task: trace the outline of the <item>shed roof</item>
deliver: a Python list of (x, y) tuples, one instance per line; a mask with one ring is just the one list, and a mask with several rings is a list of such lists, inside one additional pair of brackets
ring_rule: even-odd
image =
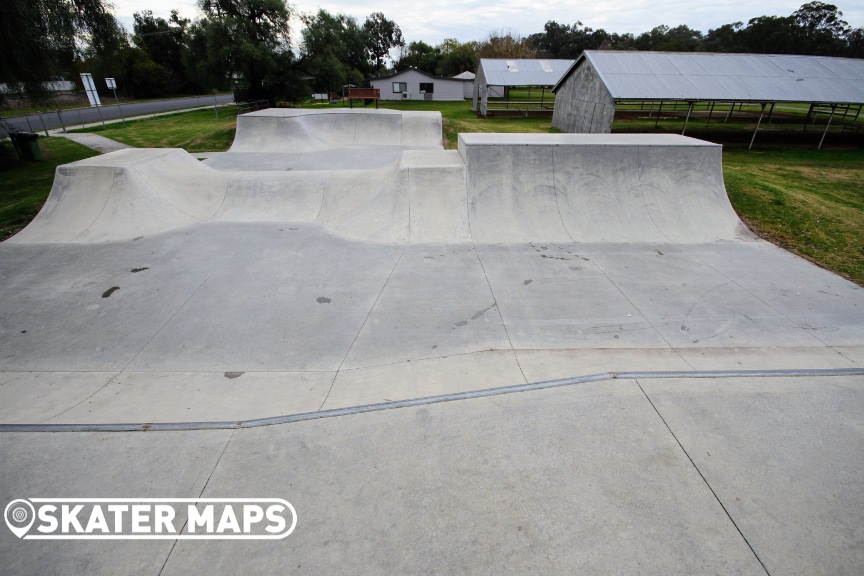
[(575, 61), (571, 60), (540, 59), (481, 59), (478, 71), (482, 70), (487, 85), (506, 86), (554, 86)]
[(630, 52), (619, 51), (585, 51), (562, 76), (553, 89), (557, 90), (576, 68), (588, 61), (596, 71), (614, 99), (730, 101), (844, 103), (864, 103), (864, 60), (858, 59), (812, 56), (709, 53)]
[(414, 71), (431, 79), (449, 81), (459, 81), (459, 79), (436, 76), (414, 67), (410, 67), (389, 75), (369, 78), (369, 81), (386, 80), (397, 77), (408, 72)]

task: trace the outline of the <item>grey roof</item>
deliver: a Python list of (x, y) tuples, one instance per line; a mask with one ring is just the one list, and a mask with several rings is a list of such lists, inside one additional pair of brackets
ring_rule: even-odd
[(455, 79), (464, 80), (474, 80), (475, 76), (475, 73), (470, 71), (466, 71), (452, 77)]
[(859, 59), (790, 55), (635, 52), (613, 51), (585, 51), (567, 71), (552, 90), (556, 91), (575, 69), (587, 60), (593, 66), (614, 99), (633, 99), (726, 101), (864, 103), (864, 60)]
[(575, 61), (573, 60), (537, 59), (481, 59), (478, 74), (482, 71), (486, 84), (500, 86), (554, 86)]
[(437, 76), (414, 67), (409, 67), (385, 76), (367, 78), (370, 81), (386, 80), (395, 78), (408, 72), (416, 72), (429, 78), (438, 80), (451, 81), (456, 81), (459, 79)]

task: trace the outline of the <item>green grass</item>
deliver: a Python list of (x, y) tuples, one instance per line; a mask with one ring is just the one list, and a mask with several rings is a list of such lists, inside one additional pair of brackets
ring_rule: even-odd
[(229, 148), (233, 140), (236, 127), (236, 117), (228, 115), (229, 109), (220, 110), (218, 119), (212, 109), (205, 109), (160, 116), (127, 122), (125, 127), (120, 123), (77, 130), (72, 132), (91, 132), (136, 147), (181, 148), (191, 152), (225, 151)]
[(758, 234), (776, 244), (864, 286), (864, 150), (760, 150), (726, 149), (723, 154), (724, 178), (731, 202), (741, 218)]
[(3, 163), (0, 172), (0, 241), (4, 240), (26, 226), (40, 210), (50, 192), (57, 166), (97, 155), (97, 152), (63, 138), (54, 137), (38, 139), (43, 160), (35, 162), (24, 162), (13, 159)]

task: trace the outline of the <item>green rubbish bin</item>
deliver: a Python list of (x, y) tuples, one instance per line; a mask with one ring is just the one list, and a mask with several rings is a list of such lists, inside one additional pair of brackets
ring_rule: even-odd
[(41, 160), (41, 154), (38, 142), (38, 134), (26, 132), (8, 134), (20, 158), (27, 160)]

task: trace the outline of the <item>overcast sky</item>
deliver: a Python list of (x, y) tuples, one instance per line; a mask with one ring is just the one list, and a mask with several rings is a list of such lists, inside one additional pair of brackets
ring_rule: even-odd
[[(609, 32), (638, 34), (662, 24), (673, 26), (684, 24), (704, 32), (724, 24), (739, 21), (746, 23), (751, 18), (764, 15), (786, 16), (798, 9), (807, 0), (765, 0), (755, 3), (745, 3), (738, 0), (633, 0), (623, 3), (618, 0), (547, 0), (538, 6), (528, 8), (526, 0), (472, 0), (453, 2), (425, 0), (386, 3), (367, 0), (336, 0), (318, 3), (300, 0), (292, 3), (296, 13), (314, 12), (321, 8), (354, 16), (361, 24), (370, 13), (380, 11), (399, 25), (407, 42), (421, 40), (434, 45), (446, 38), (456, 38), (461, 41), (480, 40), (491, 30), (508, 30), (525, 36), (543, 30), (543, 25), (550, 20), (569, 25), (579, 20), (586, 26), (596, 29), (603, 28)], [(177, 9), (183, 17), (196, 19), (198, 12), (195, 0), (113, 0), (115, 14), (131, 33), (132, 13), (150, 9), (157, 16), (168, 18), (172, 9)], [(854, 27), (864, 26), (864, 0), (845, 1), (837, 3), (847, 22)], [(295, 22), (294, 38), (298, 37), (299, 22)]]

